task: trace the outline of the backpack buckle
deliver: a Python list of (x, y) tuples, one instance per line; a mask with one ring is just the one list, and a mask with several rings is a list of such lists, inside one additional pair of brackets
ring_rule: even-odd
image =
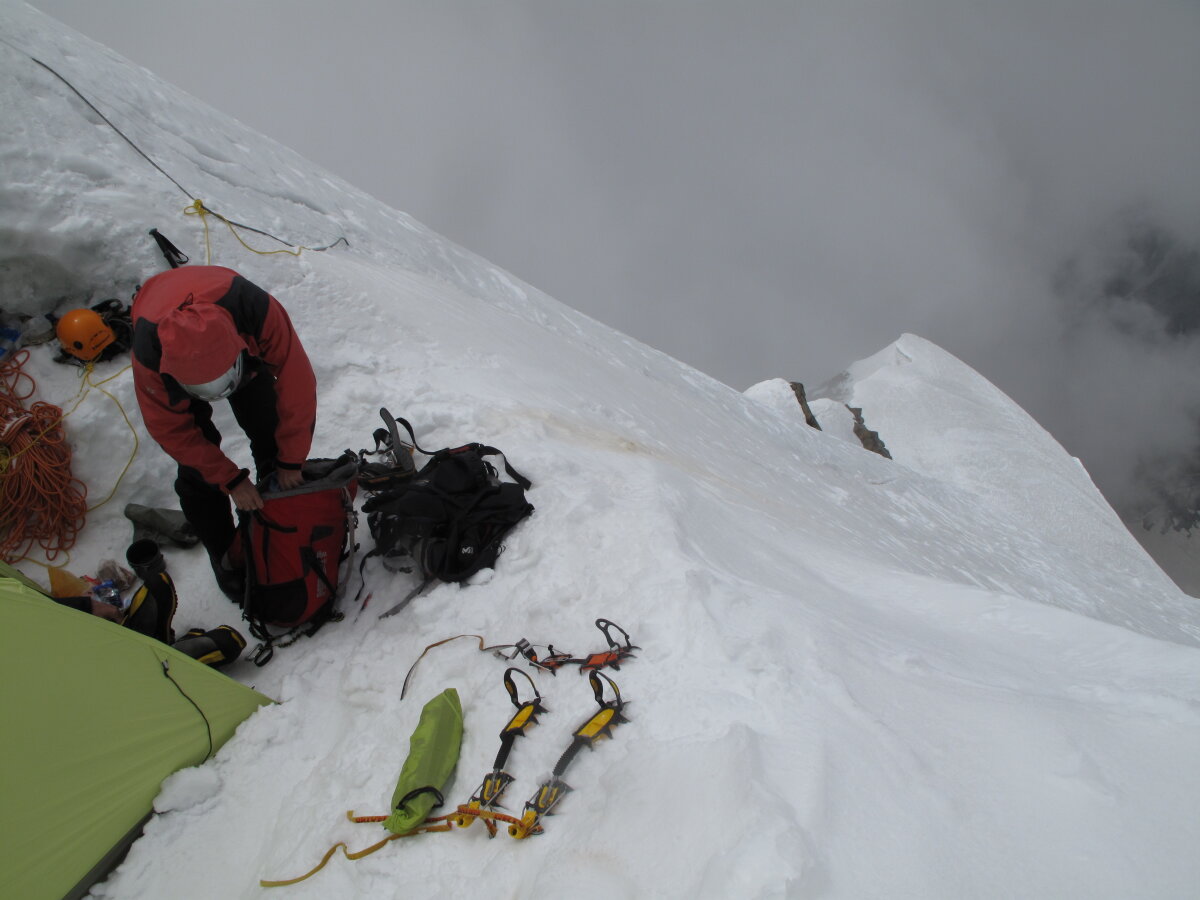
[(265, 642), (259, 644), (250, 656), (250, 660), (258, 667), (265, 666), (273, 658), (274, 652), (274, 647), (272, 642)]

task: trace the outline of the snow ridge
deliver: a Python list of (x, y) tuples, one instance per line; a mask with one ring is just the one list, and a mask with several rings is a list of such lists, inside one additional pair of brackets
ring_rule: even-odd
[[(257, 881), (302, 874), (337, 840), (357, 850), (383, 837), (377, 827), (348, 823), (343, 811), (382, 812), (423, 702), (449, 685), (459, 689), (468, 730), (448, 799), (463, 803), (491, 763), (508, 710), (501, 662), (464, 639), (430, 652), (417, 671), (409, 699), (398, 698), (406, 671), (429, 643), (467, 632), (501, 644), (523, 637), (581, 653), (602, 648), (594, 618), (618, 621), (643, 649), (614, 675), (631, 719), (570, 769), (571, 792), (540, 838), (519, 843), (475, 829), (403, 840), (357, 863), (339, 857), (288, 897), (458, 895), (532, 896), (567, 889), (579, 897), (1187, 896), (1198, 880), (1196, 807), (1200, 797), (1200, 616), (1099, 503), (1085, 473), (1032, 420), (962, 363), (912, 335), (851, 370), (847, 389), (896, 456), (892, 462), (805, 424), (799, 413), (742, 394), (577, 313), (21, 3), (0, 2), (0, 97), (14, 124), (0, 139), (3, 287), (27, 309), (68, 308), (93, 295), (120, 295), (163, 266), (144, 231), (156, 225), (197, 261), (205, 254), (202, 224), (181, 214), (188, 201), (29, 57), (50, 63), (211, 208), (303, 244), (346, 236), (350, 246), (296, 257), (251, 255), (222, 228), (211, 232), (214, 261), (237, 268), (286, 304), (315, 363), (321, 395), (314, 448), (323, 456), (368, 445), (380, 405), (407, 416), (428, 448), (477, 439), (499, 446), (533, 482), (534, 515), (513, 532), (497, 567), (466, 586), (441, 585), (382, 623), (375, 618), (413, 579), (367, 567), (372, 604), (286, 650), (263, 670), (241, 661), (229, 672), (281, 701), (255, 714), (211, 762), (169, 778), (144, 837), (95, 896), (264, 897)], [(513, 751), (508, 806), (518, 810), (595, 705), (585, 679), (537, 676), (550, 712)], [(145, 445), (113, 502), (93, 513), (73, 565), (122, 555), (129, 533), (119, 511), (126, 501), (172, 506), (173, 463)], [(107, 491), (127, 457), (130, 436), (105, 399), (89, 396), (69, 420), (81, 478)], [(199, 552), (166, 551), (182, 597), (177, 626), (237, 621), (238, 612), (214, 590)], [(47, 400), (75, 395), (76, 379), (36, 347), (29, 364)], [(227, 453), (247, 456), (244, 439), (226, 416)], [(134, 409), (128, 377), (111, 382), (118, 400)]]

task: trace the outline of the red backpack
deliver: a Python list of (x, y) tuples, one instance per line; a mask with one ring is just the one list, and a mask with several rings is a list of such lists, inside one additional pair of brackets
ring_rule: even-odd
[[(274, 641), (300, 631), (310, 636), (329, 620), (337, 617), (336, 604), (344, 588), (343, 576), (349, 571), (355, 546), (354, 540), (357, 457), (352, 453), (336, 459), (307, 460), (303, 468), (305, 484), (291, 490), (261, 492), (264, 504), (260, 510), (239, 514), (246, 570), (246, 592), (242, 610), (252, 634), (262, 642), (252, 656), (257, 665), (263, 665), (272, 658)], [(270, 626), (287, 630), (280, 634), (272, 634)]]

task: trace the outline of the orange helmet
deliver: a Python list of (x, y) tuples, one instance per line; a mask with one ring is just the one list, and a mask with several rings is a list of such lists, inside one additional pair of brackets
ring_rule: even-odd
[(115, 335), (99, 314), (93, 310), (84, 308), (69, 311), (60, 318), (56, 327), (57, 336), (65, 352), (84, 361), (91, 361), (97, 358), (101, 352), (115, 340)]

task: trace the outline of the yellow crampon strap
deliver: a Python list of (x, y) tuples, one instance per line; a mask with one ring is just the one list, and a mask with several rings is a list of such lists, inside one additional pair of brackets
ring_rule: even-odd
[[(392, 834), (372, 845), (359, 851), (350, 851), (345, 842), (339, 842), (329, 848), (317, 866), (303, 875), (288, 880), (260, 880), (260, 887), (277, 887), (293, 885), (308, 879), (324, 868), (339, 848), (348, 860), (357, 860), (374, 853), (392, 841), (425, 833), (451, 831), (453, 826), (447, 821), (451, 816), (442, 816), (434, 818), (426, 819), (422, 826), (401, 834)], [(383, 822), (388, 816), (369, 816), (357, 817), (353, 815), (353, 811), (348, 811), (347, 817), (356, 822)]]
[(489, 820), (487, 816), (482, 815), (484, 809), (478, 801), (473, 800), (460, 807), (452, 820), (455, 825), (461, 828), (468, 828), (478, 818), (482, 818), (491, 838), (494, 837), (497, 829), (495, 823)]
[(353, 810), (348, 810), (346, 816), (348, 820), (357, 823), (381, 823), (387, 820), (391, 816), (385, 815), (359, 816), (355, 815)]
[(190, 205), (184, 209), (184, 215), (199, 215), (203, 224), (205, 236), (206, 263), (212, 265), (212, 260), (210, 234), (207, 216), (211, 215), (226, 224), (230, 231), (243, 247), (256, 254), (262, 255), (285, 254), (298, 256), (308, 247), (297, 247), (293, 249), (260, 250), (250, 246), (241, 236), (232, 222), (220, 214), (207, 208), (201, 200), (197, 199)]
[(531, 835), (541, 834), (543, 830), (540, 821), (540, 816), (532, 810), (526, 810), (521, 819), (511, 824), (508, 829), (510, 836), (517, 840), (522, 840)]
[[(521, 832), (519, 837), (525, 837), (529, 832), (521, 818), (468, 804), (459, 806), (455, 813), (451, 814), (454, 822), (461, 828), (469, 827), (476, 818), (483, 820), (489, 832), (494, 835), (497, 829), (497, 822), (508, 824), (510, 833), (515, 837)], [(537, 833), (542, 830), (538, 826)], [(518, 832), (513, 831), (518, 828)]]

